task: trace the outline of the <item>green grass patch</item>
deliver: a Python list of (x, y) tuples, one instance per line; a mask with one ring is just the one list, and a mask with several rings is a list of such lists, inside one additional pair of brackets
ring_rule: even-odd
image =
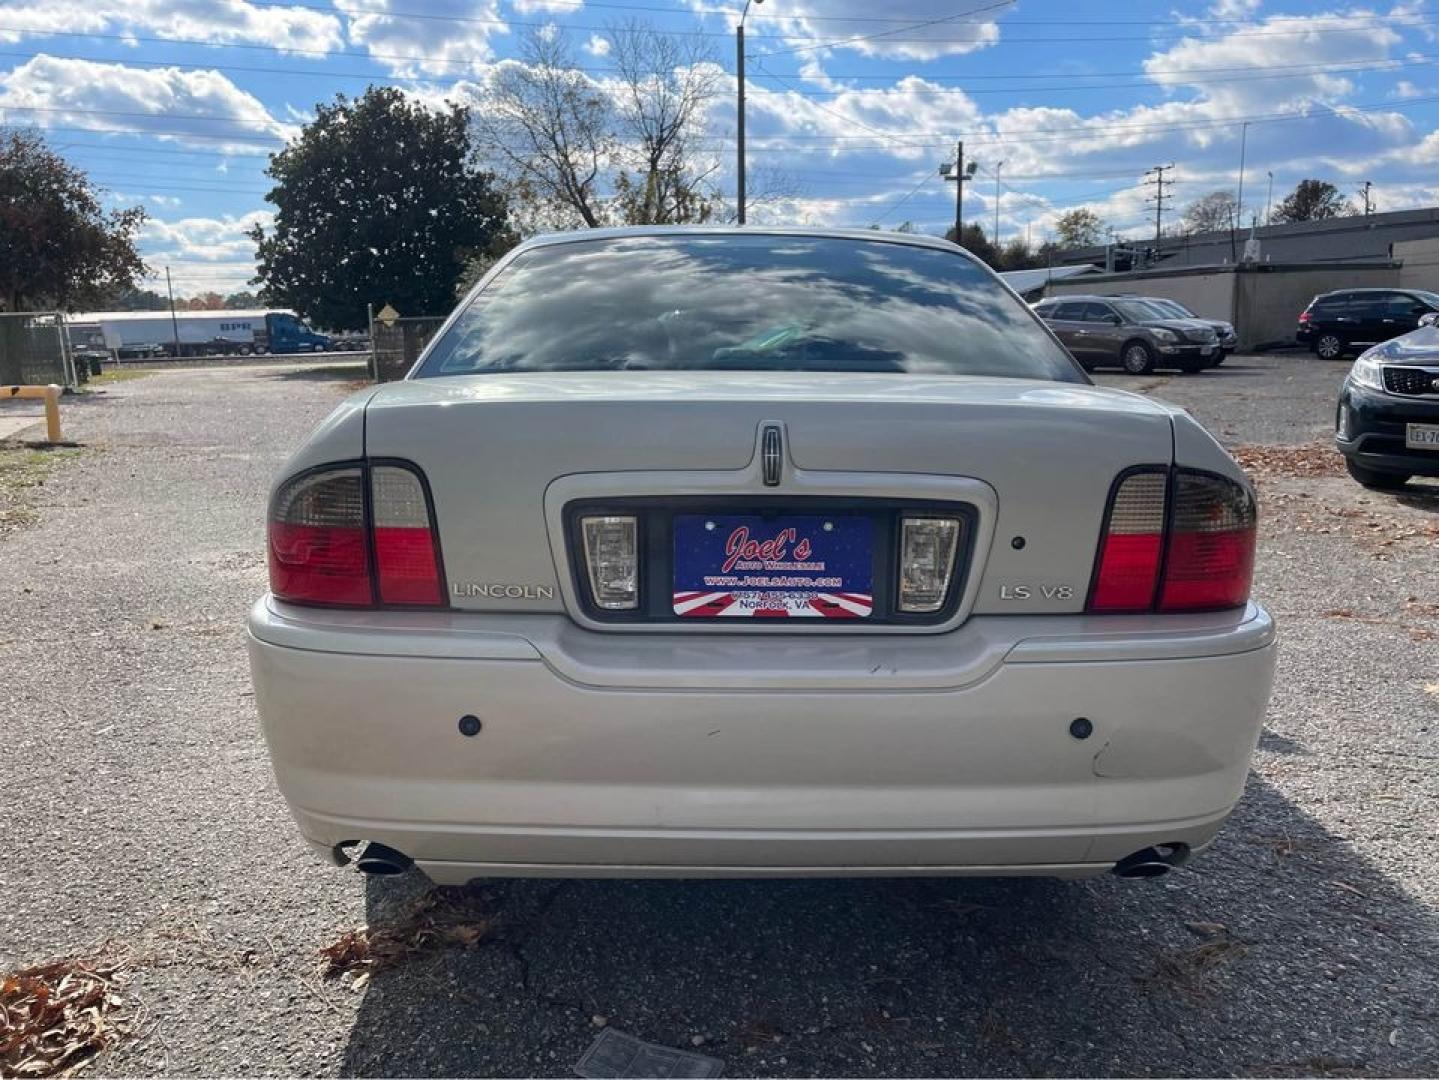
[(42, 487), (51, 471), (63, 462), (78, 457), (81, 451), (77, 449), (36, 450), (10, 443), (0, 443), (0, 535), (35, 522), (36, 516), (33, 506), (36, 489)]
[(102, 386), (146, 377), (156, 373), (151, 370), (140, 370), (120, 368), (111, 368), (98, 375), (91, 375), (86, 386), (91, 387)]

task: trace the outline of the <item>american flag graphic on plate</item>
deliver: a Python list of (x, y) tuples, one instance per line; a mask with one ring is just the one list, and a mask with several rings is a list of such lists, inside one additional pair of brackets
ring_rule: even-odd
[(787, 515), (781, 516), (680, 514), (674, 518), (674, 614), (689, 618), (810, 618), (861, 619), (871, 616), (873, 608), (873, 521), (869, 517), (848, 515)]

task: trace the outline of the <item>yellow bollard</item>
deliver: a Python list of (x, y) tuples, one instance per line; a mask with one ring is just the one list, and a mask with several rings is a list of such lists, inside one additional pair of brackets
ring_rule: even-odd
[(13, 385), (0, 388), (0, 397), (28, 399), (42, 398), (44, 402), (47, 438), (50, 443), (58, 443), (62, 441), (59, 408), (59, 400), (63, 389), (57, 385)]

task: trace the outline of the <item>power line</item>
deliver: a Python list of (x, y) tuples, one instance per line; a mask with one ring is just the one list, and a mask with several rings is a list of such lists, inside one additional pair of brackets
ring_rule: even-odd
[(904, 195), (892, 204), (874, 220), (873, 224), (878, 225), (910, 200), (932, 177), (927, 171), (914, 186)]
[[(365, 71), (339, 71), (160, 60), (122, 59), (52, 52), (41, 50), (0, 50), (0, 56), (22, 59), (46, 58), (111, 66), (158, 68), (356, 80), (404, 86), (427, 84), (429, 80), (416, 76), (403, 76)], [(1160, 72), (1146, 73), (1196, 75), (1204, 71), (1224, 72), (1235, 71), (1248, 72), (1221, 78), (1194, 79), (1184, 85), (1202, 85), (1293, 78), (1308, 73), (1335, 74), (1376, 70), (1396, 70), (1432, 65), (1439, 60), (1439, 54), (1410, 54), (1408, 60), (1299, 65), (1267, 67), (1264, 73), (1254, 74), (1251, 68), (1192, 69), (1186, 72)], [(1151, 79), (1125, 82), (1066, 85), (1017, 86), (964, 89), (903, 89), (905, 98), (1027, 93), (1065, 93), (1125, 88), (1159, 91), (1170, 88)], [(898, 87), (881, 87), (872, 91), (856, 87), (829, 91), (804, 89), (789, 77), (776, 74), (754, 59), (763, 74), (755, 77), (772, 79), (787, 86), (794, 95), (808, 99), (835, 98), (874, 93), (886, 95)], [(1047, 77), (1043, 76), (994, 75), (990, 76), (928, 76), (925, 81), (944, 79), (1001, 79)], [(620, 69), (576, 66), (570, 69), (588, 74), (610, 74)], [(891, 79), (889, 75), (846, 76), (828, 75), (828, 79), (855, 78)], [(1059, 78), (1088, 78), (1094, 76), (1076, 75)]]
[[(761, 54), (765, 56), (785, 55), (810, 52), (820, 49), (841, 47), (888, 37), (897, 31), (881, 31), (828, 42), (815, 43), (799, 47), (781, 50), (774, 50)], [(917, 29), (957, 21), (1010, 6), (1017, 0), (992, 0), (989, 3), (954, 14), (912, 24), (901, 29), (906, 30)]]

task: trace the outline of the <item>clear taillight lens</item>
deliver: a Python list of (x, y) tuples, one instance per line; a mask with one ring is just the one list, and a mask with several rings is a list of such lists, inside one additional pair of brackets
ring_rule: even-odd
[[(393, 465), (346, 465), (306, 472), (281, 485), (271, 502), (268, 526), (271, 593), (278, 599), (297, 603), (345, 607), (402, 606), (444, 607), (445, 589), (429, 500), (420, 476), (412, 469)], [(367, 505), (365, 487), (368, 482), (370, 498)]]
[(1253, 495), (1245, 486), (1222, 476), (1180, 470), (1175, 475), (1171, 528), (1158, 610), (1169, 612), (1224, 609), (1243, 605), (1249, 599), (1257, 535), (1257, 511)]
[(591, 596), (597, 606), (606, 610), (624, 610), (637, 608), (638, 602), (638, 550), (637, 519), (633, 516), (606, 515), (582, 517), (581, 525)]
[(1131, 473), (1118, 485), (1112, 497), (1087, 611), (1098, 613), (1185, 612), (1241, 607), (1249, 598), (1256, 542), (1257, 514), (1253, 494), (1244, 484), (1220, 475), (1182, 469), (1156, 470)]
[(961, 531), (960, 520), (952, 518), (907, 517), (902, 520), (899, 583), (899, 610), (908, 613), (932, 613), (943, 607), (947, 597)]
[(280, 488), (272, 501), (268, 526), (270, 584), (272, 593), (280, 599), (303, 603), (359, 607), (374, 603), (366, 532), (362, 469), (355, 467), (301, 475)]
[(1168, 470), (1133, 473), (1123, 479), (1113, 494), (1088, 608), (1093, 613), (1128, 613), (1150, 611), (1154, 602), (1163, 543), (1168, 477)]
[(381, 604), (408, 606), (437, 606), (444, 602), (436, 543), (431, 523), (428, 501), (419, 477), (407, 468), (379, 464), (371, 469), (373, 529), (378, 596)]

